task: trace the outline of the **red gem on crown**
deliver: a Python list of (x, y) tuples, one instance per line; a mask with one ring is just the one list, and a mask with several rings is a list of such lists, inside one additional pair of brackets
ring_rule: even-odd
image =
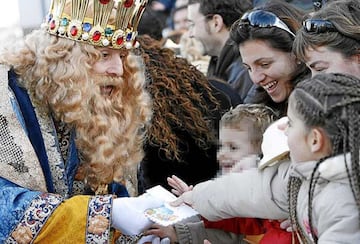
[(118, 45), (121, 45), (122, 44), (124, 40), (122, 36), (119, 36), (116, 41), (117, 46)]
[(110, 1), (111, 0), (99, 0), (101, 4), (108, 4)]
[(95, 31), (92, 37), (93, 40), (95, 41), (99, 41), (101, 36), (101, 32), (99, 31)]
[(72, 26), (70, 30), (70, 34), (73, 36), (76, 36), (78, 32), (78, 28), (76, 26)]
[(52, 20), (50, 23), (50, 28), (51, 30), (55, 29), (56, 25), (55, 20)]
[(134, 1), (132, 0), (126, 0), (124, 3), (124, 7), (128, 8), (132, 6)]

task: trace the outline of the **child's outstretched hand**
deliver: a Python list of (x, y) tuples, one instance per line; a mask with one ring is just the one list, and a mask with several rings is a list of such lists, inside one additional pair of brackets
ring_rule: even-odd
[(177, 196), (179, 196), (183, 194), (185, 192), (191, 191), (193, 188), (193, 186), (192, 185), (188, 186), (184, 181), (177, 177), (178, 176), (173, 175), (172, 177), (168, 177), (167, 180), (168, 183), (173, 189), (170, 191)]
[(245, 170), (253, 169), (257, 168), (257, 161), (258, 155), (253, 154), (249, 154), (251, 155), (246, 156), (234, 165), (229, 171), (229, 173), (240, 172), (241, 172)]
[(189, 191), (185, 192), (174, 201), (173, 202), (169, 202), (170, 206), (176, 207), (179, 206), (184, 203), (190, 206), (192, 206), (193, 202), (192, 195), (192, 191)]
[(169, 238), (170, 242), (170, 243), (174, 243), (178, 241), (177, 238), (176, 232), (173, 226), (164, 226), (157, 224), (153, 224), (145, 233), (145, 235), (152, 235), (160, 237), (161, 239), (168, 238)]

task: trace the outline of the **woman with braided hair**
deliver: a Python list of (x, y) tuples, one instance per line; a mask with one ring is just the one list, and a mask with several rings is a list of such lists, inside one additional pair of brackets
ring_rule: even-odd
[[(353, 76), (342, 74), (318, 74), (312, 78), (304, 80), (297, 85), (289, 98), (288, 115), (289, 120), (286, 132), (290, 151), (291, 162), (284, 162), (275, 166), (266, 168), (262, 171), (250, 170), (235, 174), (229, 174), (217, 179), (196, 185), (192, 190), (181, 195), (172, 205), (184, 202), (195, 208), (201, 215), (210, 220), (216, 220), (235, 216), (280, 219), (290, 217), (292, 223), (295, 228), (294, 234), (304, 243), (360, 243), (360, 170), (359, 166), (360, 136), (360, 80)], [(238, 194), (222, 194), (230, 191)]]

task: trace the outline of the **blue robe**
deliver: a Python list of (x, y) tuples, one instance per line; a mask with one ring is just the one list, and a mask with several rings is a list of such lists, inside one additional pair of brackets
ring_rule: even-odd
[[(79, 161), (78, 154), (75, 143), (75, 131), (71, 130), (67, 153), (67, 158), (63, 159), (53, 120), (49, 114), (34, 106), (26, 90), (18, 85), (16, 74), (12, 71), (8, 71), (8, 84), (6, 80), (5, 70), (0, 70), (1, 75), (0, 100), (0, 162), (1, 166), (0, 179), (0, 243), (9, 242), (17, 242), (16, 237), (17, 232), (21, 233), (21, 229), (27, 230), (30, 237), (35, 240), (50, 217), (57, 219), (53, 215), (57, 208), (66, 202), (68, 208), (77, 205), (70, 199), (74, 196), (85, 192), (84, 184), (74, 180)], [(111, 213), (112, 195), (106, 196), (89, 196), (87, 209), (89, 222), (92, 216), (99, 214), (98, 210), (102, 209), (101, 215), (107, 218), (111, 224)], [(86, 242), (93, 240), (110, 240), (110, 226), (100, 234), (91, 233), (87, 229), (91, 224), (87, 223), (81, 235), (86, 236)], [(125, 187), (117, 182), (109, 185), (109, 193), (119, 196), (129, 196)]]

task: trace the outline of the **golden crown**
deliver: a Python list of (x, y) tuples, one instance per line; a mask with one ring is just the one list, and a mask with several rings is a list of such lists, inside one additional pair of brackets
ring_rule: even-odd
[(61, 37), (90, 44), (96, 46), (117, 49), (124, 47), (128, 49), (139, 46), (136, 40), (138, 24), (147, 4), (148, 0), (92, 0), (92, 8), (89, 0), (71, 0), (71, 9), (68, 7), (70, 0), (52, 0), (47, 19), (44, 25), (48, 33)]

